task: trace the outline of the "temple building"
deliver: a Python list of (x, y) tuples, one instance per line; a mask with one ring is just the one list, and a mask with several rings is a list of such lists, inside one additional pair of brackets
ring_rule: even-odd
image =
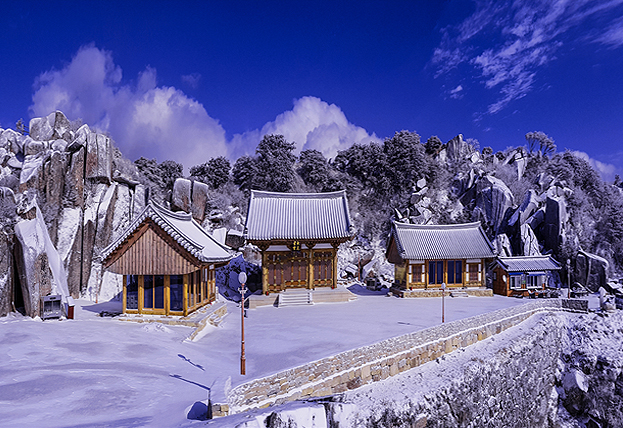
[(318, 287), (328, 287), (335, 288), (337, 284), (337, 249), (340, 244), (353, 238), (353, 231), (345, 191), (325, 193), (306, 193), (302, 194), (253, 191), (251, 193), (245, 231), (247, 241), (259, 247), (262, 253), (262, 290), (264, 294), (277, 293), (290, 288), (298, 288), (312, 290)]
[(149, 202), (147, 206), (113, 243), (103, 251), (103, 265), (108, 271), (123, 275), (123, 312), (138, 314), (175, 315), (185, 316), (216, 299), (215, 269), (228, 263), (232, 256), (229, 249), (215, 240), (188, 214), (181, 212), (173, 212), (153, 202)]
[(554, 259), (548, 255), (546, 256), (527, 256), (505, 257), (498, 257), (495, 262), (492, 269), (493, 289), (494, 294), (509, 296), (523, 297), (533, 293), (538, 293), (546, 290), (548, 283), (553, 271), (557, 271), (561, 269), (561, 265)]
[(465, 224), (443, 225), (417, 225), (394, 222), (386, 254), (388, 261), (395, 265), (395, 281), (402, 287), (410, 290), (417, 289), (439, 289), (444, 282), (449, 288), (486, 287), (486, 260), (494, 258), (493, 247), (478, 222)]

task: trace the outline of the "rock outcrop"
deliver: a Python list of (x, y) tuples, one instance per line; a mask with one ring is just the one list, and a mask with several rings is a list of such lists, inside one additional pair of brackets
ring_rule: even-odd
[[(61, 112), (55, 112), (45, 117), (31, 119), (30, 124), (30, 136), (25, 136), (11, 130), (0, 130), (0, 157), (2, 161), (0, 176), (4, 183), (13, 183), (12, 188), (1, 191), (0, 205), (6, 210), (19, 213), (21, 217), (17, 222), (15, 238), (0, 242), (0, 264), (9, 262), (6, 255), (16, 254), (17, 277), (11, 278), (12, 268), (5, 270), (5, 278), (0, 273), (0, 316), (6, 314), (17, 295), (22, 293), (25, 312), (33, 316), (38, 314), (40, 297), (50, 293), (55, 286), (50, 269), (49, 252), (41, 247), (43, 232), (25, 234), (26, 229), (31, 231), (41, 227), (28, 223), (36, 218), (35, 204), (40, 207), (47, 234), (67, 274), (67, 290), (74, 297), (92, 297), (95, 301), (100, 296), (109, 296), (113, 293), (107, 291), (110, 282), (118, 290), (118, 278), (104, 275), (99, 254), (145, 205), (145, 189), (137, 182), (138, 172), (132, 162), (123, 159), (107, 136), (93, 132), (88, 126), (71, 123)], [(5, 252), (5, 247), (16, 250)]]

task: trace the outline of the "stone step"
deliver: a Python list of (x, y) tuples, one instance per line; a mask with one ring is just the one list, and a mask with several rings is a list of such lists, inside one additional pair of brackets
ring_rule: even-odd
[(464, 291), (452, 291), (450, 294), (451, 297), (468, 297), (468, 293)]
[(313, 304), (313, 298), (311, 292), (306, 290), (302, 291), (296, 290), (288, 290), (287, 292), (283, 292), (279, 294), (278, 307), (290, 306), (303, 305), (309, 305)]

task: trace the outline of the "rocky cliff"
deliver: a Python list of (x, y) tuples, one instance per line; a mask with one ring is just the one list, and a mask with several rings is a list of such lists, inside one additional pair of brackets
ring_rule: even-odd
[[(0, 203), (3, 214), (3, 232), (0, 236), (0, 262), (3, 274), (0, 278), (0, 316), (21, 305), (30, 316), (39, 315), (39, 295), (46, 295), (56, 282), (50, 269), (49, 252), (41, 243), (47, 235), (58, 252), (67, 275), (68, 292), (74, 297), (89, 296), (95, 299), (111, 299), (122, 289), (119, 278), (108, 277), (101, 267), (100, 252), (145, 205), (145, 190), (138, 180), (136, 168), (115, 149), (110, 137), (92, 131), (88, 126), (69, 122), (63, 113), (57, 111), (46, 117), (31, 119), (29, 135), (22, 135), (10, 129), (0, 130)], [(19, 233), (21, 224), (34, 219), (37, 208), (41, 211), (46, 227), (35, 235), (25, 236)]]

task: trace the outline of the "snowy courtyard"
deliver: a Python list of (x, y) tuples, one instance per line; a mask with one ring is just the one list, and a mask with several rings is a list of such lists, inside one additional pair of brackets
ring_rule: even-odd
[[(194, 330), (188, 327), (126, 322), (98, 315), (103, 310), (120, 310), (120, 302), (95, 303), (84, 300), (77, 301), (76, 319), (42, 321), (13, 315), (0, 319), (0, 426), (5, 427), (85, 427), (184, 426), (201, 422), (186, 419), (188, 412), (195, 402), (206, 400), (211, 390), (212, 402), (225, 402), (225, 391), (242, 383), (347, 350), (436, 325), (441, 323), (441, 298), (403, 299), (371, 293), (355, 285), (358, 299), (347, 303), (329, 303), (295, 307), (264, 307), (248, 310), (245, 322), (246, 356), (246, 376), (240, 375), (240, 309), (235, 303), (227, 302), (229, 314), (219, 328), (209, 327), (205, 335), (195, 342), (185, 340)], [(448, 322), (503, 308), (523, 304), (525, 300), (495, 296), (491, 297), (445, 298), (445, 318)]]

